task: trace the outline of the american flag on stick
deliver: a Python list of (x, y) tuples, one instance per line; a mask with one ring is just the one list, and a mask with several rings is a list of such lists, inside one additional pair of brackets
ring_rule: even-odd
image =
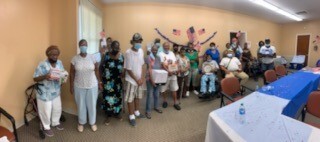
[(241, 36), (241, 31), (238, 31), (236, 35), (237, 38)]
[(195, 32), (194, 27), (190, 27), (187, 31), (187, 35), (190, 43), (191, 41), (192, 43), (197, 40), (197, 37)]
[(205, 33), (205, 29), (203, 28), (199, 30), (198, 29), (198, 34), (201, 35)]
[(106, 36), (104, 28), (100, 33), (101, 40), (102, 39), (106, 37)]
[(181, 35), (181, 31), (176, 29), (173, 29), (173, 34), (177, 36), (180, 36)]

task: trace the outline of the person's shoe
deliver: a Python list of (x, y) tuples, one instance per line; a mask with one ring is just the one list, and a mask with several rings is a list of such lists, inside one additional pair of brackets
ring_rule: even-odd
[(189, 97), (190, 93), (188, 90), (186, 93), (186, 97)]
[(110, 117), (106, 117), (105, 124), (105, 125), (109, 125), (111, 120)]
[(162, 106), (163, 108), (167, 108), (168, 104), (167, 102), (163, 102)]
[(195, 95), (199, 95), (199, 94), (195, 89), (193, 92)]
[(176, 110), (181, 110), (181, 107), (177, 104), (175, 104), (174, 107)]
[(162, 113), (162, 110), (155, 108), (154, 110), (159, 113)]
[(97, 129), (97, 125), (93, 124), (95, 125), (91, 125), (91, 128), (93, 132), (97, 131), (98, 127)]
[(151, 119), (151, 114), (149, 113), (144, 114), (146, 115), (146, 118)]
[(135, 119), (130, 119), (132, 120), (129, 120), (130, 125), (134, 127), (136, 126), (136, 122)]
[(78, 127), (77, 128), (79, 132), (83, 132), (84, 128), (83, 125), (78, 124)]
[(146, 118), (146, 116), (144, 116), (144, 115), (140, 113), (140, 115), (135, 117), (141, 119), (142, 118)]
[(120, 121), (124, 120), (123, 119), (121, 114), (119, 114), (116, 116), (114, 117), (116, 118)]
[(57, 125), (55, 126), (57, 130), (61, 131), (64, 130), (64, 129), (60, 123), (59, 125)]
[(49, 137), (55, 136), (54, 135), (54, 134), (52, 130), (50, 129), (48, 130), (43, 130), (45, 135)]

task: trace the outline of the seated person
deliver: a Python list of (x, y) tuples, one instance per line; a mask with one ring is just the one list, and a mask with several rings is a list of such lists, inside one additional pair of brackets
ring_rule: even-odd
[(234, 77), (234, 76), (241, 79), (241, 80), (240, 84), (242, 85), (246, 83), (248, 81), (249, 77), (246, 73), (242, 71), (242, 67), (241, 63), (238, 58), (234, 57), (234, 51), (232, 50), (228, 50), (227, 55), (227, 57), (225, 57), (221, 60), (220, 65), (221, 70), (223, 70), (225, 72), (226, 76), (225, 76), (226, 78), (230, 77)]
[[(215, 84), (216, 75), (213, 73), (219, 69), (219, 67), (215, 60), (212, 60), (211, 56), (206, 56), (206, 60), (202, 65), (202, 74), (203, 74), (201, 78), (201, 87), (200, 91), (202, 95), (207, 93), (211, 93), (216, 91)], [(209, 81), (209, 87), (207, 91), (207, 88), (207, 81)]]

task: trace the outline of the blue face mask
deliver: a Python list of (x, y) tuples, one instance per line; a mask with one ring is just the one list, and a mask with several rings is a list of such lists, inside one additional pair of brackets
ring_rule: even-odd
[(80, 47), (80, 52), (83, 53), (87, 53), (87, 46), (80, 46), (79, 49)]
[(160, 43), (156, 43), (156, 44), (158, 47), (158, 48), (162, 45)]
[(134, 46), (134, 48), (138, 50), (139, 49), (142, 47), (141, 43), (135, 43)]

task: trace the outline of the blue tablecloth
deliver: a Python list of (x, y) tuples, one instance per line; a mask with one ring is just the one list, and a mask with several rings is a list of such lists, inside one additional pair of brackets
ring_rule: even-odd
[(274, 95), (285, 99), (290, 100), (289, 104), (285, 107), (282, 113), (282, 114), (293, 118), (297, 118), (297, 117), (300, 112), (298, 112), (301, 107), (306, 104), (309, 95), (312, 91), (317, 90), (319, 84), (320, 76), (319, 74), (315, 74), (308, 72), (298, 71), (298, 72), (285, 76), (270, 84), (268, 85), (273, 86), (273, 89), (265, 91), (261, 89), (258, 91), (270, 95)]

